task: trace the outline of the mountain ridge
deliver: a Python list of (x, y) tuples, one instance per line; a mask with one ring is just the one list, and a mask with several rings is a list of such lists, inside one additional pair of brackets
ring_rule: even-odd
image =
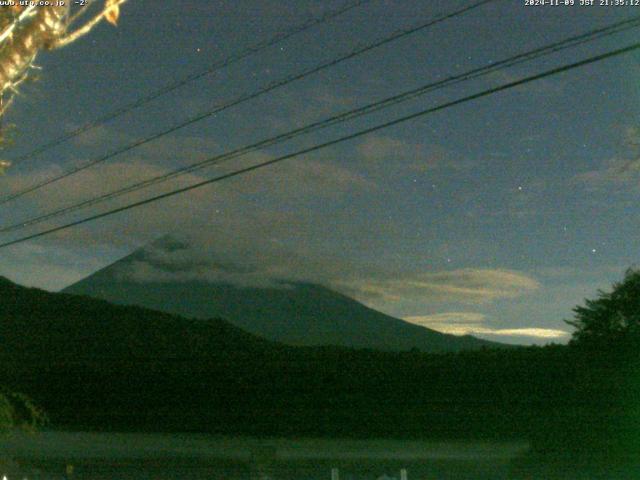
[[(308, 282), (289, 282), (281, 287), (268, 286), (260, 287), (236, 286), (228, 283), (193, 280), (169, 281), (140, 281), (129, 278), (124, 273), (137, 263), (148, 263), (165, 271), (168, 267), (175, 274), (175, 268), (155, 262), (147, 249), (157, 246), (157, 242), (144, 247), (66, 288), (62, 292), (86, 295), (119, 304), (134, 304), (191, 318), (222, 318), (248, 332), (274, 341), (296, 346), (311, 346), (332, 345), (353, 348), (367, 348), (390, 351), (417, 349), (426, 352), (441, 352), (504, 346), (499, 343), (478, 339), (474, 337), (449, 335), (390, 316), (366, 306), (348, 296), (320, 285)], [(168, 244), (171, 249), (182, 249), (186, 246), (178, 242)]]
[[(0, 278), (0, 386), (26, 395), (45, 410), (55, 428), (111, 431), (202, 432), (231, 435), (401, 436), (486, 434), (499, 431), (509, 435), (512, 428), (486, 419), (503, 416), (505, 407), (501, 402), (489, 411), (476, 405), (491, 405), (492, 385), (504, 376), (504, 366), (515, 369), (507, 378), (529, 379), (529, 356), (538, 357), (538, 351), (524, 348), (489, 350), (432, 355), (413, 351), (391, 352), (339, 347), (291, 347), (251, 335), (223, 320), (188, 319), (136, 306), (113, 305), (101, 299), (23, 287)], [(482, 359), (480, 371), (476, 358)]]

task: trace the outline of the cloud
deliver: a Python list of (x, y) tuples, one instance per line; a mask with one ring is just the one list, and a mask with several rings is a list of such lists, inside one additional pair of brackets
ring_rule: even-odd
[(168, 270), (145, 261), (135, 261), (131, 263), (121, 267), (117, 274), (119, 278), (141, 283), (156, 282), (163, 283), (201, 281), (234, 285), (240, 287), (267, 288), (289, 288), (290, 284), (283, 281), (278, 281), (276, 277), (277, 271), (268, 272), (263, 269), (248, 270), (228, 263), (201, 265), (192, 264), (189, 269), (181, 270)]
[(412, 323), (424, 326), (443, 325), (459, 325), (480, 324), (484, 322), (486, 317), (484, 314), (475, 312), (445, 312), (447, 313), (442, 313), (420, 316), (412, 316), (406, 317), (403, 319)]
[(614, 126), (620, 135), (622, 144), (626, 147), (627, 152), (632, 156), (638, 155), (640, 152), (640, 127), (637, 125), (622, 124), (618, 124)]
[(200, 281), (231, 284), (242, 287), (273, 288), (288, 288), (292, 282), (310, 282), (328, 285), (333, 279), (358, 270), (346, 260), (323, 258), (311, 252), (297, 253), (278, 242), (266, 238), (258, 248), (248, 236), (235, 236), (236, 231), (209, 231), (205, 234), (192, 233), (164, 237), (145, 247), (144, 256), (136, 261), (121, 266), (117, 273), (120, 277), (140, 282), (177, 282)]
[(575, 175), (572, 179), (572, 183), (582, 185), (592, 190), (606, 190), (608, 194), (611, 187), (631, 187), (637, 190), (640, 186), (640, 158), (629, 159), (617, 158), (613, 158), (604, 162), (601, 168), (591, 170)]
[(384, 169), (383, 172), (387, 175), (400, 167), (403, 172), (410, 171), (421, 173), (445, 166), (451, 167), (457, 164), (451, 157), (450, 153), (442, 147), (435, 145), (428, 146), (421, 143), (410, 142), (387, 136), (369, 135), (357, 146), (357, 150), (365, 166), (370, 170)]
[[(278, 93), (280, 108), (270, 110), (268, 116), (269, 123), (279, 129), (286, 131), (320, 121), (354, 109), (357, 105), (356, 98), (351, 95), (336, 92), (336, 85), (332, 84), (331, 89), (321, 86), (317, 86), (301, 91), (282, 91)], [(299, 99), (302, 93), (306, 101), (301, 105)]]
[(396, 272), (356, 265), (347, 259), (334, 256), (325, 256), (320, 252), (302, 247), (295, 249), (267, 237), (257, 248), (251, 236), (244, 235), (236, 236), (232, 232), (215, 231), (156, 242), (143, 259), (127, 266), (120, 274), (135, 281), (190, 281), (194, 280), (229, 283), (234, 285), (267, 288), (279, 287), (286, 288), (291, 282), (304, 282), (319, 283), (354, 297), (368, 304), (388, 307), (395, 302), (411, 300), (426, 303), (447, 301), (468, 304), (485, 304), (499, 299), (514, 298), (535, 290), (540, 286), (536, 280), (522, 273), (497, 269), (467, 269), (430, 273)]
[[(208, 187), (197, 189), (119, 216), (117, 218), (136, 218), (118, 231), (126, 230), (128, 238), (149, 238), (149, 232), (161, 233), (189, 223), (198, 224), (199, 220), (221, 226), (227, 221), (229, 227), (238, 225), (231, 217), (241, 215), (244, 221), (257, 216), (282, 223), (282, 218), (308, 214), (308, 204), (338, 202), (346, 195), (375, 189), (374, 184), (362, 176), (328, 159), (300, 158), (227, 180)], [(162, 165), (163, 159), (171, 158), (176, 149), (187, 148), (184, 140), (173, 144), (162, 143), (153, 148), (143, 149), (136, 157), (124, 160), (111, 160), (47, 186), (21, 198), (21, 209), (8, 210), (3, 226), (16, 223), (100, 196), (170, 172), (176, 165)], [(270, 155), (257, 152), (231, 162), (186, 174), (93, 207), (92, 212), (126, 204), (175, 189), (191, 185), (224, 173), (271, 159)], [(60, 174), (63, 170), (58, 165), (49, 165), (34, 172), (16, 172), (5, 180), (11, 187), (11, 192), (21, 191), (43, 180)], [(193, 157), (206, 149), (207, 142), (194, 141), (195, 151), (190, 151)], [(53, 226), (74, 217), (66, 216), (38, 226)], [(86, 215), (87, 209), (76, 211), (75, 218)], [(77, 235), (73, 232), (63, 232), (57, 238)], [(288, 211), (283, 214), (280, 206), (286, 204)], [(255, 228), (248, 227), (251, 232), (260, 234)], [(89, 228), (102, 229), (97, 223)]]
[(282, 249), (268, 244), (259, 250), (252, 249), (249, 244), (240, 239), (235, 240), (218, 236), (205, 238), (196, 236), (182, 236), (179, 240), (175, 237), (166, 236), (145, 247), (144, 257), (120, 266), (116, 273), (120, 278), (143, 283), (150, 282), (180, 282), (199, 281), (230, 284), (241, 287), (274, 288), (288, 288), (286, 281), (295, 281), (295, 277), (289, 269), (289, 262), (283, 260), (290, 257), (284, 255)]
[(486, 325), (486, 315), (474, 312), (448, 312), (438, 314), (404, 317), (405, 321), (436, 330), (443, 333), (458, 335), (475, 335), (489, 337), (530, 337), (538, 339), (564, 339), (571, 334), (563, 330), (533, 327), (517, 328), (494, 328)]
[(423, 273), (402, 276), (398, 278), (372, 279), (361, 283), (357, 282), (347, 285), (355, 293), (392, 302), (409, 298), (420, 298), (431, 301), (439, 301), (456, 302), (470, 304), (485, 304), (499, 299), (514, 298), (539, 289), (540, 285), (534, 278), (519, 272), (499, 269), (458, 269), (460, 270)]
[(518, 328), (514, 329), (496, 329), (489, 332), (485, 332), (486, 334), (500, 336), (524, 336), (542, 338), (548, 339), (565, 338), (570, 335), (568, 332), (556, 329), (534, 328)]
[(368, 160), (373, 161), (385, 161), (394, 158), (403, 158), (407, 156), (412, 157), (418, 157), (422, 156), (422, 146), (417, 144), (412, 144), (401, 140), (386, 136), (382, 136), (370, 135), (358, 145), (358, 152)]
[[(153, 257), (135, 264), (122, 274), (139, 281), (149, 280), (172, 281), (206, 280), (248, 286), (286, 288), (287, 282), (311, 282), (326, 285), (370, 305), (387, 310), (402, 301), (429, 303), (446, 301), (467, 304), (482, 304), (526, 294), (538, 288), (537, 281), (523, 273), (500, 269), (468, 269), (438, 272), (416, 272), (392, 267), (378, 268), (348, 260), (380, 238), (387, 238), (394, 227), (393, 221), (375, 222), (354, 216), (343, 200), (354, 193), (375, 192), (375, 185), (355, 171), (341, 166), (334, 161), (313, 156), (297, 159), (207, 187), (54, 234), (38, 244), (49, 249), (81, 247), (94, 252), (108, 249), (112, 259), (115, 250), (129, 251), (167, 232), (185, 232), (189, 250), (153, 251)], [(197, 155), (211, 146), (204, 140), (184, 138), (172, 144), (170, 139), (154, 148), (152, 144), (127, 160), (109, 161), (25, 197), (24, 208), (8, 221), (18, 221), (110, 191), (115, 188), (167, 172), (170, 166), (154, 161), (169, 158), (180, 149), (188, 150), (191, 143)], [(235, 162), (192, 173), (91, 210), (97, 212), (200, 181), (239, 166)], [(422, 146), (404, 144), (388, 137), (377, 137), (360, 146), (366, 154), (376, 156), (384, 164), (384, 156), (397, 151), (417, 155), (423, 152)], [(10, 179), (17, 191), (33, 183), (33, 173), (16, 172)], [(268, 154), (257, 152), (238, 163), (243, 166), (271, 158)], [(40, 225), (38, 229), (85, 216), (86, 210)], [(60, 168), (55, 166), (39, 171), (43, 175)], [(435, 165), (445, 157), (444, 153), (430, 162)]]
[(359, 174), (338, 165), (333, 162), (306, 158), (302, 158), (279, 164), (262, 171), (258, 179), (252, 179), (243, 186), (245, 192), (254, 193), (261, 192), (274, 197), (291, 195), (297, 197), (328, 197), (354, 191), (371, 191), (376, 189), (376, 185)]
[(592, 191), (602, 191), (609, 194), (614, 187), (618, 192), (622, 189), (636, 191), (640, 191), (640, 127), (633, 125), (618, 125), (620, 143), (624, 146), (625, 154), (607, 159), (597, 168), (580, 173), (571, 178), (571, 183), (585, 187)]

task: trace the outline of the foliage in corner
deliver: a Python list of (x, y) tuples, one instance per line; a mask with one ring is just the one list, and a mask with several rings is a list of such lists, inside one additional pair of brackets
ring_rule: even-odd
[(611, 292), (599, 291), (596, 299), (591, 300), (587, 299), (584, 306), (578, 306), (574, 308), (574, 320), (565, 321), (576, 329), (572, 337), (571, 343), (575, 345), (596, 346), (632, 345), (640, 339), (640, 269), (629, 268), (626, 272), (622, 282), (615, 283)]
[(30, 398), (20, 393), (12, 392), (5, 390), (0, 390), (0, 431), (18, 428), (29, 431), (34, 431), (44, 426), (48, 423), (48, 419), (44, 411), (37, 406)]

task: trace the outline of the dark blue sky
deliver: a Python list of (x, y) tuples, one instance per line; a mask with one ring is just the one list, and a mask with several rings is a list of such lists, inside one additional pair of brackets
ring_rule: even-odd
[[(201, 255), (222, 257), (270, 275), (325, 282), (387, 313), (448, 331), (471, 332), (507, 341), (564, 341), (562, 319), (571, 317), (571, 307), (617, 279), (637, 260), (640, 192), (639, 55), (634, 52), (468, 103), (257, 172), (71, 230), (2, 250), (2, 274), (19, 282), (51, 289), (61, 288), (164, 234), (196, 236)], [(2, 224), (12, 223), (86, 198), (432, 81), (639, 14), (640, 7), (526, 7), (523, 1), (501, 0), (382, 47), (177, 132), (3, 206)], [(89, 36), (65, 49), (39, 56), (40, 79), (25, 86), (6, 120), (17, 125), (15, 144), (3, 152), (10, 159), (141, 96), (344, 3), (339, 1), (199, 1), (165, 2), (130, 0), (123, 8), (118, 28), (103, 24)], [(343, 54), (369, 42), (472, 2), (374, 0), (340, 17), (195, 82), (31, 160), (16, 164), (0, 179), (2, 192), (12, 192), (148, 135), (244, 93)], [(540, 71), (635, 42), (639, 31), (633, 30), (440, 91), (401, 105), (255, 154), (231, 164), (202, 171), (136, 195), (52, 221), (51, 226), (136, 199), (313, 144)], [(35, 228), (2, 236), (4, 241), (39, 229)]]

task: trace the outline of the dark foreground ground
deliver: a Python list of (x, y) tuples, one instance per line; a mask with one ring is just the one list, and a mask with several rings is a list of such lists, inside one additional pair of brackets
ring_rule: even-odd
[(637, 479), (640, 472), (633, 464), (610, 461), (606, 463), (588, 462), (574, 456), (531, 455), (527, 442), (357, 440), (233, 438), (204, 435), (175, 435), (104, 433), (43, 432), (35, 435), (23, 433), (4, 435), (0, 454), (5, 460), (0, 474), (13, 478), (44, 479), (130, 479), (134, 480), (161, 479), (225, 479), (234, 480), (267, 479), (354, 480), (403, 479), (403, 470), (407, 480), (420, 479), (468, 479), (507, 480), (532, 479)]
[[(376, 479), (384, 477), (401, 479), (403, 469), (408, 479), (443, 479), (508, 478), (510, 462), (527, 449), (527, 444), (520, 442), (447, 442), (372, 440), (282, 439), (229, 438), (201, 435), (149, 435), (142, 434), (45, 432), (36, 435), (16, 434), (5, 437), (2, 448), (5, 458), (13, 457), (15, 464), (2, 473), (27, 475), (27, 478), (68, 478), (67, 465), (73, 465), (73, 479), (111, 479), (115, 478), (146, 479), (204, 478), (247, 479), (259, 478), (286, 479), (332, 479), (332, 474), (342, 479)], [(24, 468), (18, 473), (18, 465)]]

